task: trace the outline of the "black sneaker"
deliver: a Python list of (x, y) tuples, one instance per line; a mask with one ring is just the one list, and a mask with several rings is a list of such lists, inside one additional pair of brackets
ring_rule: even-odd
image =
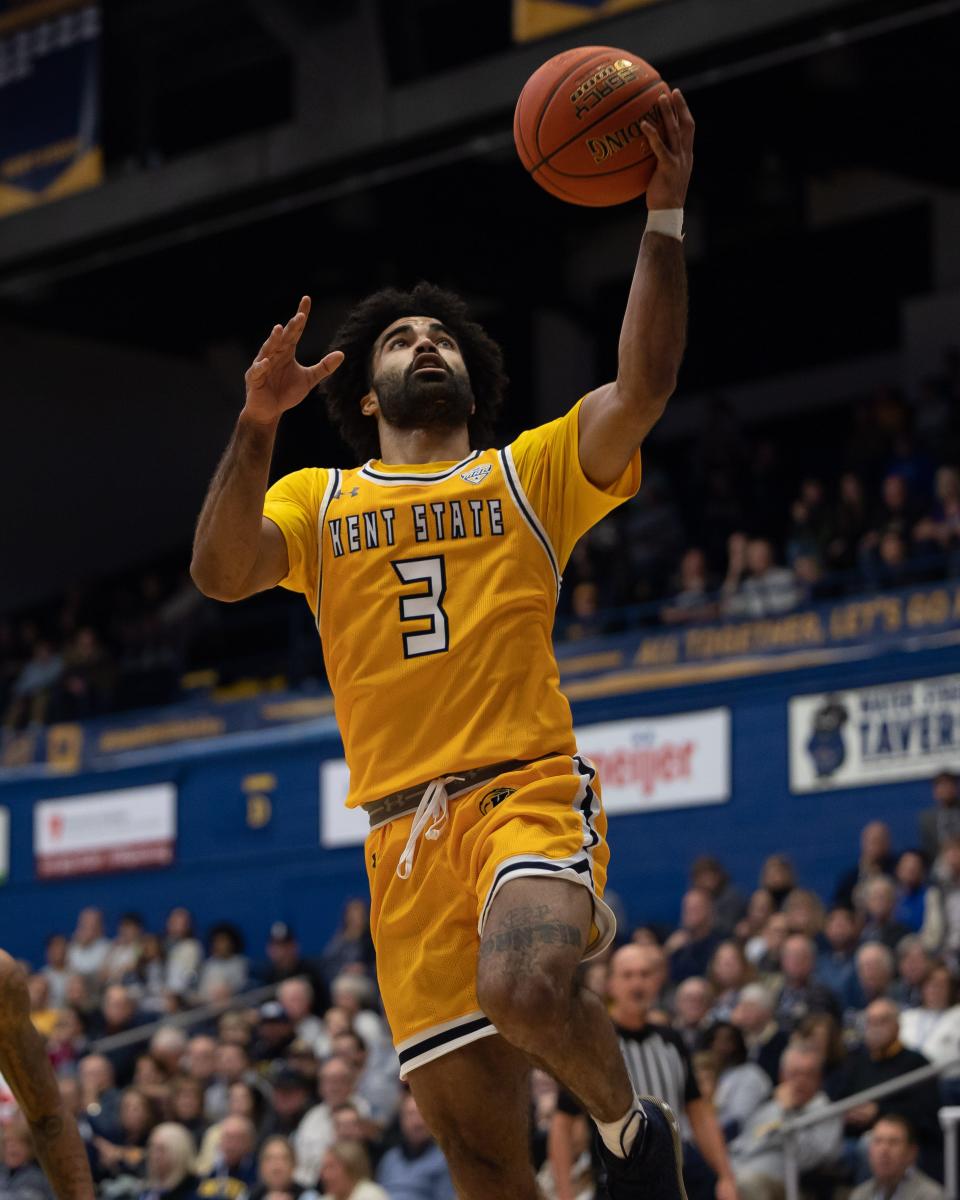
[(610, 1200), (687, 1200), (682, 1174), (682, 1149), (679, 1125), (671, 1108), (661, 1100), (645, 1095), (640, 1098), (646, 1119), (627, 1157), (622, 1158), (612, 1153), (598, 1136), (599, 1149), (606, 1171), (606, 1186)]

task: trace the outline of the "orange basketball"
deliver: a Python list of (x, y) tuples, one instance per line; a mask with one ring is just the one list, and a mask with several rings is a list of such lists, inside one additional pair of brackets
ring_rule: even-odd
[(565, 51), (548, 60), (528, 79), (519, 96), (514, 115), (514, 141), (522, 163), (534, 180), (552, 195), (570, 203), (589, 206), (612, 206), (639, 197), (646, 189), (657, 162), (640, 123), (669, 88), (650, 64), (628, 51), (599, 46), (585, 46)]

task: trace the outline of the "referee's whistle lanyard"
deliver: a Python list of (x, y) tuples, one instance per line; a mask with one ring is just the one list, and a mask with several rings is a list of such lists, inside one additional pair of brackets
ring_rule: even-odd
[(447, 784), (462, 781), (462, 777), (440, 777), (430, 782), (427, 786), (416, 811), (406, 845), (399, 859), (396, 871), (399, 878), (406, 880), (411, 874), (416, 850), (421, 834), (429, 840), (435, 840), (439, 838), (448, 820), (448, 801)]

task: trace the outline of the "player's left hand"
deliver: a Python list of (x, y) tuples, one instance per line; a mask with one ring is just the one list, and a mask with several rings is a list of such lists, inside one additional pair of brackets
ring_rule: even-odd
[(719, 1178), (715, 1186), (715, 1200), (738, 1200), (738, 1194), (736, 1182), (733, 1176)]
[(670, 94), (661, 96), (658, 101), (655, 118), (647, 117), (640, 124), (657, 159), (657, 164), (646, 191), (648, 210), (683, 208), (693, 164), (693, 147), (695, 124), (685, 99), (679, 89), (673, 89)]

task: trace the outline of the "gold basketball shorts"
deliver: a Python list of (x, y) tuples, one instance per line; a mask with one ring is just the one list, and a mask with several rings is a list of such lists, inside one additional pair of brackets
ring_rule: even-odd
[(588, 889), (594, 901), (593, 927), (584, 958), (594, 957), (608, 947), (615, 935), (615, 916), (603, 900), (609, 854), (606, 838), (607, 826), (594, 766), (581, 756), (557, 755), (515, 766), (458, 793), (456, 776), (431, 783), (416, 813), (405, 813), (371, 830), (364, 847), (371, 895), (371, 920), (381, 997), (405, 1078), (412, 1070), (471, 1042), (498, 1032), (479, 1007), (476, 984), (479, 943), (490, 907), (503, 886), (514, 879), (534, 876), (569, 880)]

